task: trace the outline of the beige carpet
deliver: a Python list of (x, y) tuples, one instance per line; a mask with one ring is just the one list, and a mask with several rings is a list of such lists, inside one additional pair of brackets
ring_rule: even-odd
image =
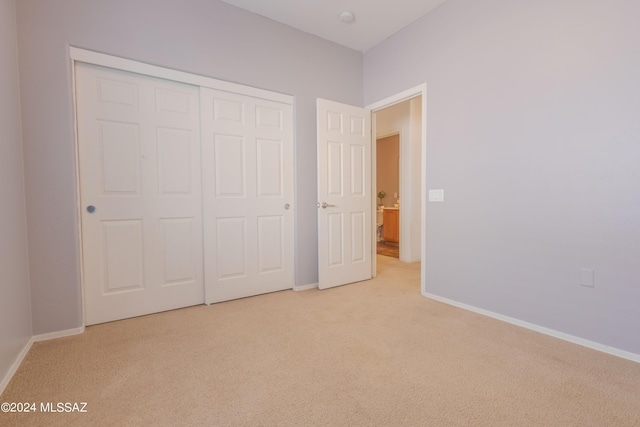
[(419, 264), (403, 264), (390, 257), (378, 257), (381, 272), (378, 279), (324, 291), (282, 292), (206, 307), (202, 306), (89, 327), (84, 334), (35, 344), (1, 398), (0, 402), (87, 402), (87, 413), (0, 414), (0, 425), (43, 426), (93, 425), (116, 426), (168, 425), (268, 426), (640, 426), (640, 364), (610, 356), (421, 297), (419, 293)]

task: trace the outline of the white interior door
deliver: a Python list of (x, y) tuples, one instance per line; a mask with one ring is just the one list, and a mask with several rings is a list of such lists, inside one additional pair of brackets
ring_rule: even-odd
[(372, 254), (371, 215), (372, 209), (371, 186), (371, 114), (369, 110), (321, 99), (317, 99), (318, 157), (318, 230), (319, 288), (323, 289), (372, 278)]
[(292, 288), (294, 283), (294, 235), (293, 184), (293, 120), (292, 105), (218, 90), (201, 88), (204, 228), (205, 233), (204, 248), (206, 303), (212, 303)]
[(76, 88), (83, 261), (86, 324), (88, 325), (203, 303), (202, 230), (198, 87), (86, 64), (76, 63)]

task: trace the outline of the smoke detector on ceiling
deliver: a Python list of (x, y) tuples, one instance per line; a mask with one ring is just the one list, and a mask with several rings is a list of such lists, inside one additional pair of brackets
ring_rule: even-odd
[(339, 16), (341, 21), (348, 24), (349, 23), (353, 22), (354, 18), (355, 20), (355, 15), (350, 11), (343, 11)]

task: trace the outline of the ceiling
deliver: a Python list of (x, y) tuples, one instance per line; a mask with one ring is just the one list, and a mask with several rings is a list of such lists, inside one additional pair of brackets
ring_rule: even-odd
[[(364, 52), (446, 1), (447, 0), (222, 0), (227, 3), (334, 42)], [(340, 20), (340, 14), (344, 11), (350, 11), (356, 16), (351, 23), (345, 23)]]

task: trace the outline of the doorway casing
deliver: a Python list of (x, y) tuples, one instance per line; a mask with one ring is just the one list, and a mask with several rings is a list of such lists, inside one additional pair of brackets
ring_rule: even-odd
[[(421, 213), (421, 234), (420, 238), (421, 244), (421, 294), (426, 295), (426, 204), (427, 198), (426, 175), (427, 143), (426, 139), (427, 119), (427, 83), (419, 85), (383, 99), (364, 107), (372, 112), (372, 136), (376, 136), (375, 114), (379, 111), (405, 101), (421, 96), (422, 109), (421, 114), (421, 185), (421, 195), (420, 199)], [(375, 218), (377, 196), (376, 195), (376, 179), (375, 174), (372, 174), (372, 206), (371, 206), (373, 218)], [(376, 250), (375, 245), (372, 245), (372, 277), (376, 277)], [(372, 147), (372, 167), (376, 165), (376, 153), (375, 144)], [(372, 226), (371, 235), (375, 237), (375, 221)]]

